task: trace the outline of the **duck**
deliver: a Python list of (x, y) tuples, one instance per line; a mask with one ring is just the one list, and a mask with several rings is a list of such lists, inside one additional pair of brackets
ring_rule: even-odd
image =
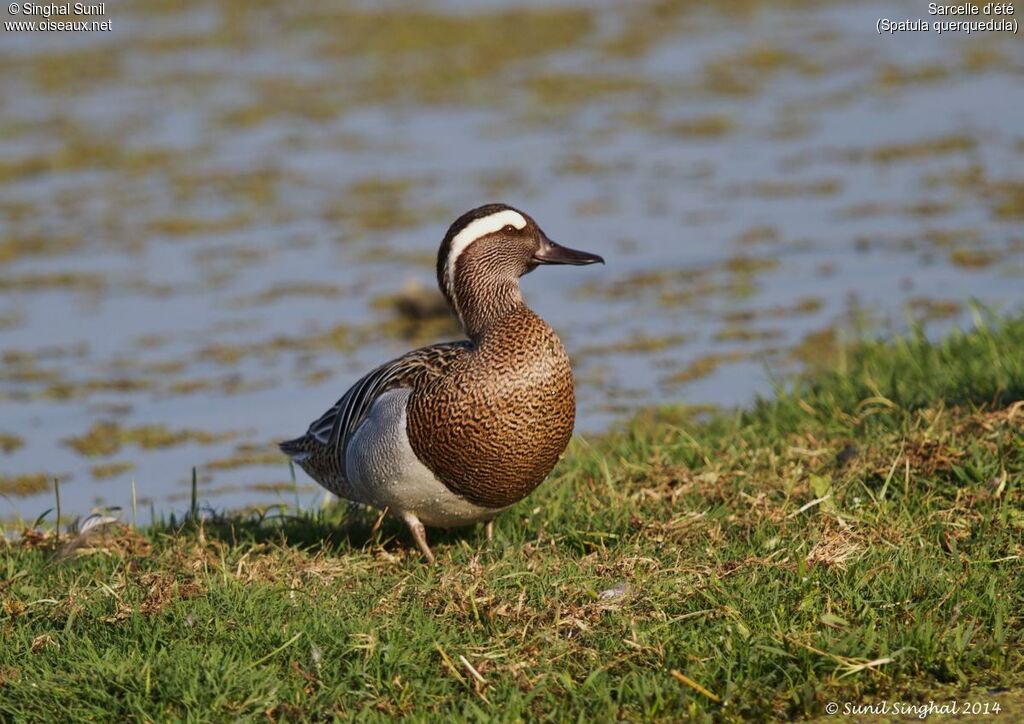
[(299, 437), (280, 443), (280, 449), (321, 486), (338, 497), (385, 511), (403, 521), (426, 561), (434, 563), (425, 528), (453, 528), (484, 523), (487, 542), (493, 540), (493, 518), (527, 496), (545, 480), (568, 445), (575, 425), (576, 405), (569, 355), (555, 331), (525, 303), (519, 278), (542, 266), (604, 264), (602, 256), (566, 247), (552, 241), (529, 215), (504, 203), (491, 203), (469, 210), (452, 223), (439, 246), (436, 268), (438, 286), (467, 338), (418, 348), (383, 364), (361, 378)]

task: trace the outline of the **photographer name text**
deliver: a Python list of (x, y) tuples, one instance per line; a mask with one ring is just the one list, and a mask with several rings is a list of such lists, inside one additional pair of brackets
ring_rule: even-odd
[[(28, 20), (6, 21), (4, 27), (6, 31), (42, 31), (112, 31), (112, 20), (89, 20), (80, 18), (94, 18), (106, 15), (106, 2), (93, 4), (79, 3), (11, 3), (8, 7), (9, 15), (36, 18), (42, 18), (42, 20)], [(50, 18), (74, 18), (67, 20), (59, 20)]]
[(49, 18), (55, 16), (75, 16), (106, 15), (105, 3), (92, 4), (76, 3), (67, 3), (63, 4), (13, 3), (9, 7), (11, 14)]

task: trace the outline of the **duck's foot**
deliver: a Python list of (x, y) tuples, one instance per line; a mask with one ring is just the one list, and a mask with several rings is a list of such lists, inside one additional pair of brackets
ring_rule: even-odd
[(418, 547), (429, 563), (434, 563), (434, 556), (427, 542), (425, 527), (415, 515), (411, 514), (405, 514), (403, 518), (409, 529)]

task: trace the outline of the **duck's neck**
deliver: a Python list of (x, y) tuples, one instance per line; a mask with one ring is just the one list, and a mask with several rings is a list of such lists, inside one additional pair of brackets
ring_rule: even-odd
[(459, 289), (455, 303), (462, 327), (469, 339), (475, 342), (479, 340), (502, 320), (525, 307), (518, 279), (480, 285), (466, 284)]

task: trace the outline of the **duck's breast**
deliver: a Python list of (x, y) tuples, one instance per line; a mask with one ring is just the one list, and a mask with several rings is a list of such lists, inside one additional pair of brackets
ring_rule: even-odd
[(566, 352), (554, 332), (534, 315), (484, 340), (461, 368), (415, 392), (409, 402), (409, 440), (418, 457), (448, 488), (475, 504), (495, 508), (505, 507), (523, 498), (547, 477), (570, 440), (575, 418), (575, 403), (571, 370)]

